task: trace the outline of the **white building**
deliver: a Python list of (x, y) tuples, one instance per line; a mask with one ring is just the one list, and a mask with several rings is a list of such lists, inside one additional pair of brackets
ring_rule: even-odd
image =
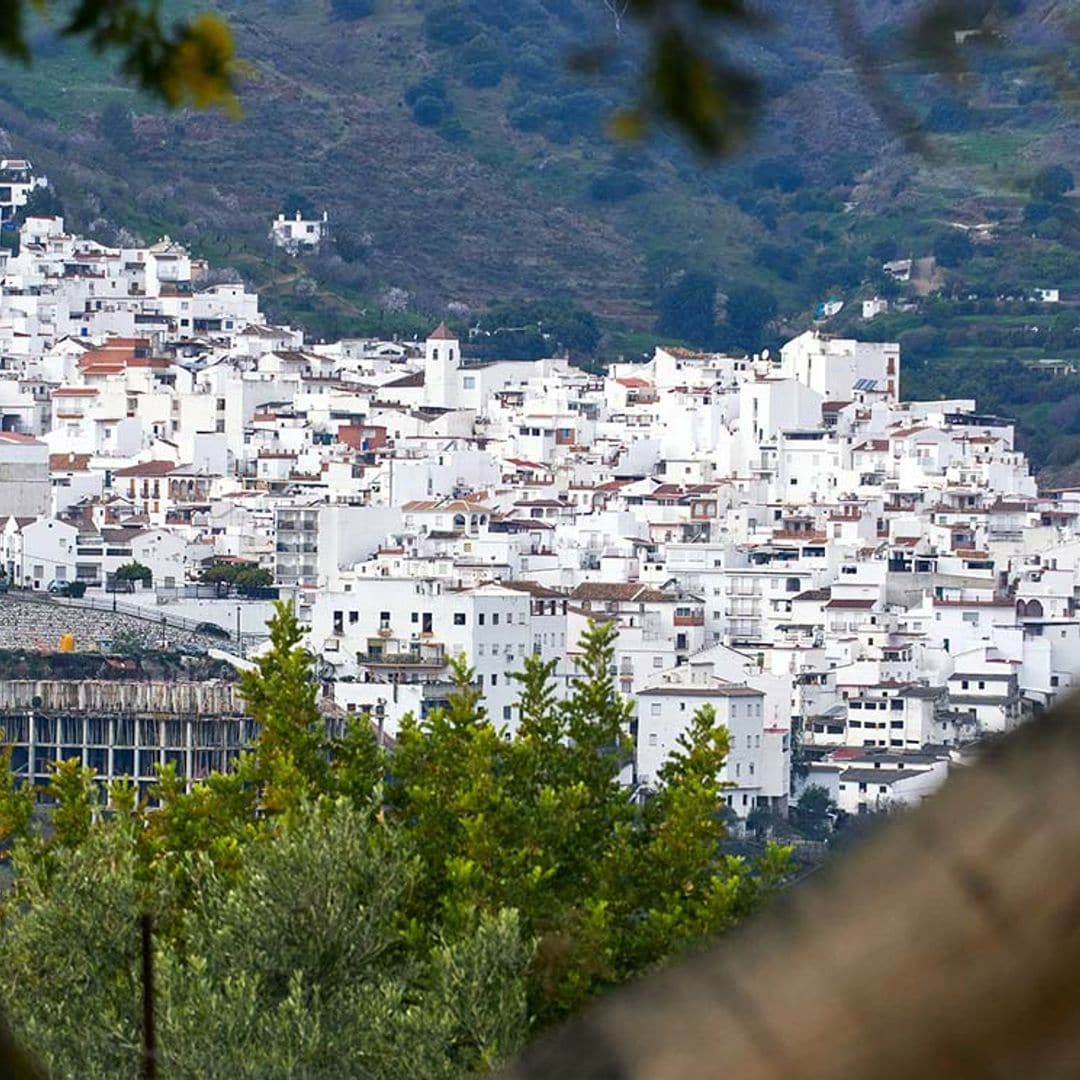
[(321, 218), (305, 219), (298, 209), (294, 217), (289, 218), (283, 213), (279, 213), (271, 225), (270, 238), (273, 244), (292, 255), (318, 250), (329, 237), (328, 214), (324, 211)]
[(45, 442), (28, 435), (7, 431), (0, 431), (0, 518), (10, 516), (33, 517), (47, 513), (51, 507), (51, 488), (49, 470), (49, 448)]
[(785, 775), (778, 791), (776, 769), (765, 767), (771, 749), (764, 723), (764, 694), (747, 686), (715, 680), (710, 685), (668, 684), (650, 686), (637, 692), (637, 731), (635, 768), (637, 783), (647, 787), (658, 783), (664, 762), (677, 747), (679, 738), (686, 732), (696, 711), (705, 705), (713, 707), (717, 723), (724, 726), (728, 732), (730, 748), (722, 778), (731, 787), (726, 796), (727, 803), (735, 813), (744, 818), (755, 808), (786, 810), (788, 792)]

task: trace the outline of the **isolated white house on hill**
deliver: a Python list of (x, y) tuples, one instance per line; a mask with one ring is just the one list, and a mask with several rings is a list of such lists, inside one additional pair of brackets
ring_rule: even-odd
[(299, 209), (293, 218), (289, 218), (283, 213), (278, 214), (271, 227), (270, 238), (274, 245), (285, 250), (290, 254), (295, 255), (305, 251), (316, 251), (329, 236), (328, 216), (325, 210), (320, 218), (303, 218)]

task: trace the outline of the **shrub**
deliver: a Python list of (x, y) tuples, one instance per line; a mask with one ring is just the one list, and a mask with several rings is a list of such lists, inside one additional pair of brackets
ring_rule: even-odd
[(424, 31), (430, 42), (437, 45), (450, 46), (461, 45), (475, 37), (480, 28), (467, 14), (462, 7), (455, 5), (438, 7), (428, 12), (424, 19)]
[(657, 316), (656, 333), (703, 345), (710, 344), (715, 335), (715, 308), (717, 281), (712, 275), (700, 272), (688, 272), (661, 291), (656, 304)]
[(429, 127), (438, 125), (444, 118), (447, 112), (445, 102), (441, 99), (428, 94), (417, 99), (413, 106), (412, 113), (414, 121), (421, 126)]
[(775, 188), (785, 192), (793, 192), (803, 185), (804, 175), (797, 159), (789, 157), (763, 159), (754, 166), (751, 176), (754, 186), (761, 188)]
[(616, 202), (624, 200), (647, 189), (647, 183), (635, 173), (614, 169), (594, 177), (590, 185), (589, 192), (592, 199), (598, 202)]
[(1054, 200), (1062, 198), (1074, 187), (1074, 176), (1068, 168), (1060, 163), (1055, 163), (1042, 168), (1033, 178), (1031, 186), (1032, 192), (1035, 197), (1047, 200)]
[(332, 16), (337, 19), (347, 21), (355, 21), (361, 18), (371, 15), (374, 9), (374, 0), (330, 0), (330, 8)]
[(419, 80), (407, 88), (404, 94), (404, 100), (409, 106), (413, 106), (421, 97), (430, 96), (446, 101), (447, 96), (446, 78), (440, 73), (434, 73)]
[(969, 236), (965, 233), (958, 230), (949, 230), (938, 235), (933, 246), (934, 259), (942, 266), (950, 268), (956, 267), (970, 260), (974, 253), (974, 246)]
[(466, 66), (462, 77), (464, 84), (477, 89), (495, 87), (501, 82), (505, 69), (499, 60), (482, 60)]
[(99, 128), (103, 137), (117, 149), (125, 153), (131, 153), (138, 147), (130, 110), (118, 102), (113, 102), (106, 106), (99, 119)]
[(970, 129), (974, 122), (974, 114), (967, 104), (951, 97), (942, 97), (933, 103), (923, 123), (927, 130), (938, 133), (960, 133)]

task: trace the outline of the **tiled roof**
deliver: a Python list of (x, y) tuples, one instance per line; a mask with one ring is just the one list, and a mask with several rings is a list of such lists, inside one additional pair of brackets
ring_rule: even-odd
[(675, 602), (677, 597), (637, 582), (586, 582), (578, 585), (571, 594), (573, 600), (589, 602), (595, 601), (602, 602)]
[(154, 460), (114, 470), (113, 477), (161, 477), (173, 472), (176, 466), (172, 461)]

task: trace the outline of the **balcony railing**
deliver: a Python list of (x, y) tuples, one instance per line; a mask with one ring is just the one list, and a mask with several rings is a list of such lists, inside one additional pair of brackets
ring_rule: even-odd
[(357, 653), (356, 657), (359, 664), (376, 667), (405, 667), (440, 668), (447, 665), (449, 659), (444, 655), (421, 655), (413, 653)]
[(728, 590), (728, 596), (732, 598), (743, 598), (760, 597), (762, 593), (760, 585), (756, 584), (752, 585), (747, 585), (742, 583), (730, 582)]
[(676, 614), (673, 619), (674, 626), (693, 627), (704, 626), (705, 617), (703, 612), (688, 614)]

